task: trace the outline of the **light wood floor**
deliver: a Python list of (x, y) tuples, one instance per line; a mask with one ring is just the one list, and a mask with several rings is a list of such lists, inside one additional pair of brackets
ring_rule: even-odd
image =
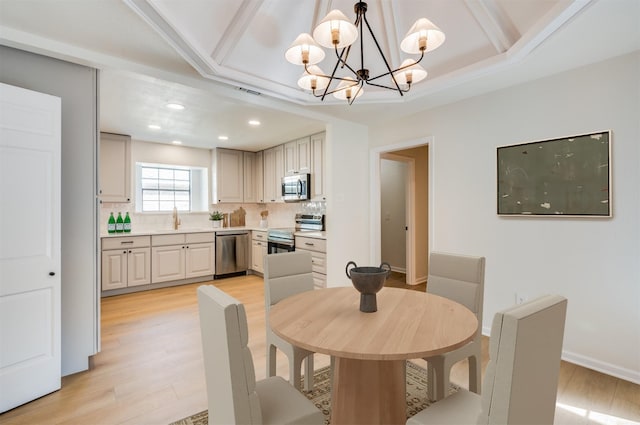
[[(62, 390), (0, 415), (0, 424), (106, 424), (166, 424), (206, 409), (206, 392), (204, 380), (196, 296), (196, 288), (201, 284), (193, 284), (107, 298), (102, 300), (102, 351), (93, 358), (92, 370), (63, 378)], [(558, 406), (555, 424), (640, 424), (640, 386), (571, 364), (563, 362), (558, 390)], [(248, 317), (250, 338), (249, 345), (252, 351), (258, 380), (265, 376), (265, 351), (263, 283), (261, 277), (247, 276), (212, 282), (245, 304)], [(452, 372), (452, 382), (467, 387), (467, 366), (461, 361)], [(285, 357), (278, 357), (278, 373), (287, 379), (288, 373)], [(328, 357), (316, 354), (316, 367), (328, 365)], [(487, 341), (485, 337), (485, 367)]]

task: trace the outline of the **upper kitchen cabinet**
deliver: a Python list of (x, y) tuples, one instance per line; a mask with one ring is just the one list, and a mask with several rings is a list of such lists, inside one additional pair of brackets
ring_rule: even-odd
[(309, 136), (286, 143), (284, 146), (285, 175), (290, 175), (306, 173), (311, 173), (311, 144)]
[(284, 145), (280, 145), (263, 151), (264, 183), (264, 202), (267, 203), (283, 202), (281, 194), (281, 180), (284, 175)]
[(264, 188), (264, 170), (263, 151), (255, 153), (255, 175), (256, 197), (256, 202), (261, 203), (265, 203)]
[[(244, 202), (260, 202), (258, 198), (257, 175), (256, 165), (257, 161), (256, 153), (250, 152), (243, 152), (244, 175), (243, 188)], [(262, 167), (260, 167), (261, 172)]]
[(130, 202), (131, 198), (131, 167), (130, 163), (131, 151), (131, 137), (129, 136), (102, 132), (100, 135), (100, 151), (99, 190), (99, 194), (101, 202)]
[(213, 150), (212, 159), (212, 197), (213, 203), (242, 203), (244, 200), (244, 152), (236, 150), (217, 148)]
[(324, 170), (325, 164), (325, 132), (324, 132), (310, 136), (311, 166), (310, 175), (311, 173), (311, 200), (326, 200), (326, 191), (325, 176), (326, 174)]

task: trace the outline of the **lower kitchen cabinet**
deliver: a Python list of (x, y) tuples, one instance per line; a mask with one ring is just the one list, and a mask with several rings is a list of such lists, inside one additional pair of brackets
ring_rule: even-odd
[(266, 231), (252, 231), (252, 239), (251, 262), (251, 269), (260, 273), (264, 273), (264, 256), (267, 255), (268, 250), (267, 233)]
[(213, 242), (209, 243), (187, 244), (185, 259), (185, 278), (191, 278), (215, 274), (214, 265), (214, 261), (215, 255)]
[(214, 271), (214, 251), (213, 232), (209, 233), (196, 233), (161, 235), (152, 235), (151, 264), (151, 283), (157, 283), (213, 275)]
[(312, 272), (314, 283), (314, 287), (318, 289), (326, 287), (326, 239), (323, 239), (299, 236), (295, 236), (295, 247), (296, 251), (307, 251), (311, 253), (312, 261)]
[(177, 245), (173, 246), (168, 246), (152, 247), (152, 282), (156, 283), (168, 281), (184, 279), (185, 277), (185, 245)]
[(149, 236), (136, 236), (132, 237), (116, 237), (102, 240), (102, 290), (110, 290), (142, 285), (146, 285), (151, 283), (150, 272), (151, 265), (150, 240)]

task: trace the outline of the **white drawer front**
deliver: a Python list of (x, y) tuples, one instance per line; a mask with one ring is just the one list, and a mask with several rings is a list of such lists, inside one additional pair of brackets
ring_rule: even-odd
[(267, 241), (267, 232), (265, 231), (254, 231), (256, 230), (252, 231), (252, 240), (263, 241)]
[(202, 233), (185, 233), (186, 239), (186, 243), (213, 243), (215, 240), (215, 232), (204, 232)]
[(102, 238), (102, 250), (108, 250), (124, 248), (129, 248), (146, 247), (150, 246), (150, 236), (133, 236), (131, 237), (110, 237)]
[(185, 244), (185, 234), (181, 233), (175, 234), (152, 235), (152, 246), (159, 246), (172, 245)]
[(321, 252), (326, 252), (326, 240), (322, 239), (311, 238), (299, 236), (295, 236), (295, 245), (296, 249), (304, 249), (312, 251)]

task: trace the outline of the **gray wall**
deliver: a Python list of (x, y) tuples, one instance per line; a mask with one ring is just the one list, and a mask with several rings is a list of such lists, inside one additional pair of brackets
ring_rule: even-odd
[(97, 93), (97, 70), (6, 47), (0, 45), (0, 82), (60, 97), (62, 101), (62, 274), (62, 373), (66, 375), (88, 369), (88, 358), (97, 351), (99, 332), (98, 322), (99, 312), (96, 263), (97, 253), (96, 199)]
[[(381, 123), (370, 129), (371, 146), (380, 146), (432, 136), (434, 141), (429, 147), (432, 196), (430, 210), (432, 241), (430, 249), (486, 256), (484, 331), (488, 333), (494, 313), (514, 303), (516, 292), (530, 298), (546, 293), (565, 295), (569, 299), (563, 354), (566, 360), (640, 383), (640, 211), (640, 52), (631, 54), (444, 106), (427, 110), (391, 123)], [(524, 142), (600, 131), (612, 129), (612, 218), (572, 218), (498, 217), (496, 213), (496, 147)]]

